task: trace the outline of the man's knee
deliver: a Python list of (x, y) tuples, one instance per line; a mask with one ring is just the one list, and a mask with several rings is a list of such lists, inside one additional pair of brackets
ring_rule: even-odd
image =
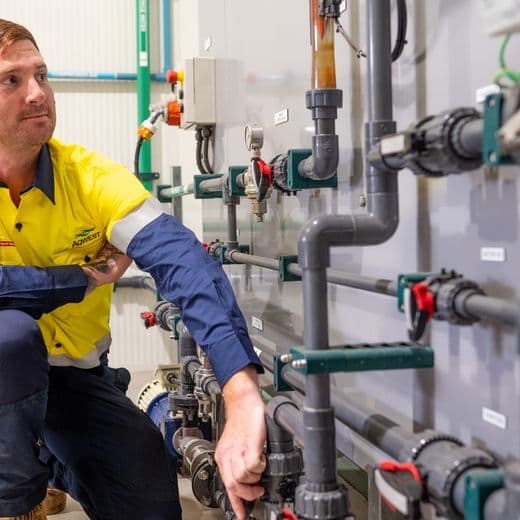
[(13, 402), (43, 389), (48, 383), (48, 368), (47, 353), (39, 327), (35, 320), (24, 312), (13, 310), (0, 310), (0, 404)]

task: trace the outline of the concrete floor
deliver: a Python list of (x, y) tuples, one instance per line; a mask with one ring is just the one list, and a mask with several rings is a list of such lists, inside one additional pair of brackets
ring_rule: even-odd
[[(179, 482), (179, 490), (183, 512), (183, 520), (194, 520), (198, 519), (205, 520), (222, 520), (226, 517), (221, 511), (204, 507), (195, 499), (191, 491), (191, 481), (180, 477)], [(80, 505), (68, 496), (67, 505), (64, 511), (49, 518), (60, 520), (88, 520), (88, 516), (83, 511)], [(150, 382), (153, 378), (152, 372), (137, 372), (132, 374), (132, 380), (127, 395), (135, 402), (140, 391), (146, 383)]]

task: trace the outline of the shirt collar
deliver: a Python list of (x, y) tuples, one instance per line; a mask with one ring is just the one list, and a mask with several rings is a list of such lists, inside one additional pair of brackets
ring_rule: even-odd
[[(45, 144), (41, 149), (37, 162), (36, 175), (33, 183), (20, 192), (24, 193), (33, 187), (40, 189), (49, 199), (54, 205), (55, 203), (54, 176), (51, 157), (48, 144)], [(0, 186), (7, 187), (4, 183), (0, 181)]]

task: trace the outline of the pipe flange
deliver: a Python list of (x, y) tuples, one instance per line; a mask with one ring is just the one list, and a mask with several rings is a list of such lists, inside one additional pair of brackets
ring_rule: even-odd
[(187, 371), (187, 367), (191, 362), (196, 361), (199, 365), (200, 363), (200, 359), (196, 356), (184, 356), (182, 360), (181, 369), (181, 373), (186, 373)]
[(270, 477), (277, 477), (297, 475), (301, 474), (303, 470), (303, 460), (302, 453), (300, 449), (295, 448), (293, 451), (286, 453), (271, 453), (266, 456), (267, 461), (266, 468), (263, 475)]
[(313, 89), (306, 92), (306, 107), (310, 109), (321, 108), (332, 108), (334, 109), (341, 108), (343, 99), (342, 90), (338, 89), (323, 88), (321, 89)]
[(487, 457), (484, 455), (477, 455), (455, 461), (449, 473), (446, 477), (445, 483), (442, 492), (442, 503), (440, 504), (444, 509), (443, 513), (449, 518), (463, 518), (454, 505), (452, 497), (455, 484), (459, 477), (472, 468), (482, 468), (491, 469), (496, 468), (496, 463), (491, 457)]
[(466, 171), (476, 169), (480, 167), (482, 163), (482, 158), (481, 154), (474, 156), (468, 156), (468, 154), (461, 150), (459, 143), (461, 131), (464, 124), (470, 120), (481, 119), (481, 116), (478, 111), (472, 108), (460, 108), (452, 111), (447, 114), (443, 127), (443, 143), (450, 158), (460, 171)]
[(451, 442), (459, 446), (463, 446), (464, 445), (460, 440), (453, 436), (445, 434), (434, 434), (430, 437), (425, 437), (421, 438), (417, 446), (413, 448), (412, 447), (410, 461), (416, 461), (425, 448), (436, 442)]
[(473, 281), (459, 277), (440, 282), (438, 289), (435, 295), (436, 309), (434, 317), (436, 319), (459, 325), (470, 325), (479, 321), (479, 318), (470, 314), (463, 315), (456, 311), (455, 304), (456, 297), (463, 291), (468, 291), (467, 297), (471, 294), (475, 294), (484, 295), (483, 290)]
[(343, 519), (349, 515), (349, 511), (348, 496), (344, 489), (338, 488), (334, 490), (321, 492), (307, 490), (304, 483), (296, 488), (295, 501), (295, 508), (298, 518), (311, 519), (331, 519), (329, 520)]

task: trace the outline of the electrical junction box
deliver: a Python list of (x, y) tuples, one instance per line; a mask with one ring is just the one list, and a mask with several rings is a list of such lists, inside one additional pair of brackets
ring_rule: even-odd
[(185, 129), (193, 127), (215, 125), (216, 121), (216, 85), (215, 62), (213, 58), (196, 58), (185, 59), (184, 70), (183, 103), (183, 112), (181, 115), (181, 128)]
[(509, 32), (515, 32), (520, 31), (520, 0), (480, 0), (481, 8), (488, 33), (493, 36), (502, 35)]

